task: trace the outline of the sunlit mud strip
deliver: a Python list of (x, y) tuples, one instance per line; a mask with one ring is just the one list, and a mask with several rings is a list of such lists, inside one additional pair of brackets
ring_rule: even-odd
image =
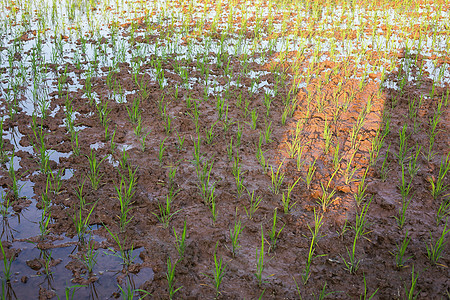
[[(281, 160), (290, 160), (298, 167), (294, 180), (300, 176), (305, 182), (314, 202), (322, 203), (323, 198), (332, 195), (325, 208), (338, 208), (342, 206), (353, 206), (355, 202), (354, 195), (357, 191), (358, 185), (363, 184), (362, 179), (369, 166), (372, 142), (380, 129), (385, 98), (380, 90), (380, 75), (369, 75), (363, 83), (357, 79), (349, 79), (353, 73), (359, 74), (357, 69), (344, 63), (334, 63), (329, 60), (316, 64), (316, 77), (309, 80), (308, 85), (297, 93), (297, 104), (293, 117), (294, 122), (290, 122), (288, 131), (284, 136), (279, 148)], [(308, 178), (308, 172), (314, 172), (312, 177)], [(295, 86), (301, 86), (302, 82), (296, 82)], [(292, 69), (300, 67), (295, 65)], [(306, 77), (308, 74), (300, 74)]]

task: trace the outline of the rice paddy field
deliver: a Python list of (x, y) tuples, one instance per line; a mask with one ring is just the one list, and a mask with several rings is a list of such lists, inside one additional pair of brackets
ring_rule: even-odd
[(450, 299), (449, 245), (450, 185), (450, 3), (446, 1), (284, 0), (184, 1), (0, 0), (0, 196), (1, 234), (0, 253), (1, 299)]

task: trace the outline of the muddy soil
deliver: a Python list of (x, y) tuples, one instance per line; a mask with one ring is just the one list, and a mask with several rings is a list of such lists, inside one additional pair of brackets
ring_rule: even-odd
[[(223, 96), (205, 92), (205, 84), (197, 82), (187, 88), (174, 66), (181, 64), (195, 77), (218, 76), (223, 87), (228, 84), (224, 69), (213, 62), (206, 65), (208, 73), (203, 75), (196, 67), (201, 58), (183, 62), (170, 57), (161, 64), (167, 84), (161, 87), (154, 75), (155, 65), (143, 64), (137, 81), (129, 63), (120, 63), (118, 71), (92, 77), (92, 90), (99, 98), (94, 101), (88, 98), (84, 71), (73, 64), (49, 67), (48, 71), (60, 79), (64, 70), (73, 77), (61, 81), (65, 89), (51, 94), (50, 116), (34, 119), (42, 125), (46, 147), (60, 156), (49, 165), (52, 171), (63, 170), (60, 191), (48, 193), (51, 202), (49, 227), (45, 233), (22, 238), (15, 225), (27, 211), (41, 212), (49, 178), (42, 172), (37, 150), (32, 154), (24, 150), (38, 142), (32, 128), (33, 118), (20, 108), (15, 117), (4, 120), (3, 131), (16, 131), (17, 140), (5, 139), (5, 149), (21, 159), (15, 173), (24, 182), (32, 183), (30, 198), (7, 197), (13, 204), (13, 214), (3, 218), (4, 232), (13, 243), (2, 242), (6, 257), (13, 260), (12, 277), (4, 289), (8, 299), (51, 299), (63, 295), (65, 287), (73, 286), (79, 299), (112, 299), (124, 293), (117, 287), (146, 290), (155, 299), (168, 299), (170, 292), (166, 276), (168, 260), (175, 264), (175, 299), (299, 299), (314, 299), (324, 292), (329, 299), (354, 299), (377, 292), (374, 299), (404, 299), (417, 275), (416, 292), (418, 299), (446, 299), (450, 291), (450, 250), (447, 243), (436, 263), (430, 259), (427, 250), (445, 230), (448, 211), (437, 221), (436, 214), (443, 201), (449, 201), (447, 191), (433, 198), (430, 182), (438, 178), (440, 165), (450, 151), (450, 110), (447, 104), (443, 106), (432, 151), (434, 155), (428, 156), (430, 123), (441, 101), (449, 102), (449, 86), (434, 88), (431, 81), (407, 81), (402, 92), (394, 88), (380, 89), (381, 73), (370, 76), (361, 88), (358, 80), (348, 79), (343, 86), (338, 84), (358, 67), (347, 62), (332, 72), (333, 61), (318, 62), (319, 74), (306, 87), (293, 90), (288, 82), (293, 75), (293, 67), (277, 65), (275, 55), (267, 55), (268, 64), (243, 66), (242, 58), (230, 55), (227, 59), (233, 71), (230, 81), (240, 81), (241, 87), (231, 86)], [(402, 168), (399, 162), (400, 143), (399, 134), (405, 128), (407, 137), (404, 170), (407, 182), (411, 181), (405, 222), (400, 229), (397, 219), (402, 206)], [(120, 226), (121, 209), (117, 189), (134, 174), (136, 178), (125, 226)], [(214, 220), (211, 204), (202, 197), (197, 171), (210, 164), (209, 187), (215, 186), (216, 216)], [(67, 131), (66, 106), (70, 102), (77, 114), (75, 124), (79, 129), (79, 155), (74, 154), (72, 135)], [(356, 242), (354, 270), (347, 265), (355, 239), (355, 224), (366, 208), (366, 229)], [(218, 294), (213, 284), (214, 253), (226, 267)], [(89, 159), (95, 153), (99, 163), (100, 182), (97, 188), (91, 184)], [(13, 183), (5, 160), (0, 171), (0, 187), (12, 191)], [(410, 239), (403, 266), (397, 266), (395, 257), (406, 233)], [(230, 232), (239, 219), (242, 225), (238, 249), (233, 256)], [(173, 198), (168, 226), (159, 221), (167, 196)], [(136, 133), (137, 122), (130, 121), (130, 112), (138, 99), (142, 133)], [(269, 71), (275, 67), (280, 71), (254, 78), (240, 75), (242, 70)], [(372, 140), (384, 134), (383, 147), (371, 162)], [(187, 227), (184, 256), (177, 251), (176, 243), (185, 223)], [(323, 217), (316, 244), (310, 248), (315, 217)], [(253, 83), (265, 83), (277, 93), (250, 92)], [(300, 176), (290, 195), (292, 207), (285, 214), (282, 204), (283, 197)], [(256, 268), (262, 243), (264, 247), (264, 268), (259, 282)], [(89, 245), (98, 255), (93, 269), (90, 273), (85, 259), (89, 254)], [(80, 213), (88, 228), (84, 234), (78, 233), (74, 223)], [(353, 141), (350, 136), (355, 123), (365, 109), (364, 121)], [(285, 177), (278, 192), (271, 185), (278, 169)], [(118, 85), (126, 93), (123, 104), (111, 99)], [(270, 239), (275, 209), (277, 213), (276, 231), (279, 235), (275, 245)], [(253, 215), (249, 214), (252, 193), (262, 200)], [(405, 172), (418, 150), (416, 170), (414, 177)], [(329, 150), (323, 135), (325, 125), (333, 132)], [(291, 151), (296, 139), (304, 147), (302, 157)], [(359, 187), (365, 189), (365, 196), (357, 206), (355, 199)], [(403, 74), (387, 74), (387, 80), (398, 83)], [(311, 248), (314, 252), (308, 277), (305, 272)], [(66, 89), (75, 80), (84, 86), (75, 91)], [(333, 192), (329, 205), (321, 205), (324, 194)], [(315, 166), (315, 172), (309, 185), (306, 179), (310, 166)], [(240, 188), (235, 176), (238, 169), (244, 188)], [(99, 117), (102, 106), (108, 112), (106, 120)], [(292, 103), (286, 118), (284, 102)], [(264, 167), (257, 157), (261, 152), (266, 162)], [(449, 175), (443, 178), (443, 186), (450, 185)], [(417, 108), (415, 118), (411, 118), (411, 107)], [(354, 173), (346, 178), (347, 165)], [(138, 41), (151, 43), (153, 36)], [(258, 115), (254, 127), (251, 114)], [(85, 205), (80, 209), (80, 194)], [(340, 160), (334, 164), (335, 151)], [(267, 109), (267, 96), (272, 101)], [(195, 161), (196, 148), (200, 159)]]

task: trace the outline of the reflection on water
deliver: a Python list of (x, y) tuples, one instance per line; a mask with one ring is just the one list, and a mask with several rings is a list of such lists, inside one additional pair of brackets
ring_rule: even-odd
[[(22, 250), (18, 256), (14, 260), (11, 267), (14, 271), (10, 282), (5, 288), (5, 295), (12, 297), (6, 299), (36, 299), (36, 292), (44, 289), (59, 296), (61, 299), (65, 299), (65, 289), (76, 290), (76, 298), (81, 299), (108, 299), (112, 297), (114, 293), (119, 293), (120, 289), (117, 283), (117, 277), (121, 276), (122, 287), (127, 290), (127, 284), (133, 290), (138, 288), (147, 281), (153, 281), (154, 271), (150, 268), (142, 268), (137, 274), (129, 273), (125, 275), (122, 272), (120, 257), (115, 256), (108, 250), (98, 249), (97, 263), (90, 277), (86, 274), (80, 276), (88, 282), (73, 282), (73, 272), (66, 268), (66, 265), (75, 257), (73, 253), (78, 247), (64, 247), (45, 250), (39, 250), (32, 243), (27, 247), (21, 242)], [(139, 254), (143, 249), (135, 249), (136, 258), (136, 263), (140, 263)], [(31, 264), (32, 260), (41, 262), (40, 268), (35, 264)], [(45, 261), (49, 261), (48, 274), (45, 270)], [(30, 270), (29, 265), (35, 268), (34, 274), (30, 274)], [(3, 272), (3, 265), (0, 265), (0, 272)], [(88, 280), (94, 277), (98, 280)]]

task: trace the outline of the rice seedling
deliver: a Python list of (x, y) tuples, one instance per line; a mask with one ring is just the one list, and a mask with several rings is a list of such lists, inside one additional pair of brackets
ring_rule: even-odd
[(301, 294), (301, 291), (299, 286), (294, 276), (293, 275), (293, 279), (296, 287), (296, 290), (300, 300), (304, 299), (303, 298)]
[(231, 125), (233, 125), (235, 123), (232, 119), (228, 117), (229, 106), (228, 103), (227, 103), (225, 111), (225, 114), (223, 118), (222, 124), (224, 133), (228, 132), (229, 129)]
[(380, 173), (380, 177), (383, 182), (386, 181), (388, 173), (390, 169), (389, 168), (390, 164), (388, 161), (389, 152), (391, 144), (390, 142), (389, 145), (384, 156), (383, 162), (381, 168), (379, 172)]
[(52, 255), (52, 250), (46, 250), (40, 249), (40, 258), (44, 259), (43, 260), (43, 272), (46, 276), (50, 276), (53, 272), (51, 272), (50, 268), (52, 260), (53, 260)]
[(176, 194), (176, 192), (173, 194), (169, 193), (169, 195), (166, 195), (166, 199), (165, 204), (162, 204), (162, 203), (158, 201), (159, 214), (155, 213), (153, 213), (162, 224), (164, 228), (168, 228), (170, 220), (179, 212), (183, 209), (180, 209), (174, 212), (172, 212), (172, 203), (174, 198)]
[(282, 230), (284, 229), (285, 225), (285, 223), (277, 232), (277, 208), (275, 208), (274, 211), (272, 227), (272, 229), (269, 233), (270, 243), (269, 252), (273, 251), (275, 250), (277, 241)]
[[(285, 145), (287, 145), (287, 153), (289, 158), (294, 158), (295, 154), (300, 150), (300, 140), (298, 134), (298, 132), (296, 132), (296, 135), (292, 142), (289, 142)], [(301, 150), (303, 150), (302, 148)], [(303, 146), (304, 148), (304, 145)]]
[(351, 155), (346, 165), (346, 170), (345, 168), (344, 174), (345, 184), (348, 184), (356, 180), (352, 178), (355, 176), (354, 175), (358, 170), (358, 168), (353, 168), (352, 170), (352, 163), (354, 158), (357, 151), (357, 149), (355, 149)]
[(146, 148), (146, 140), (148, 136), (151, 132), (151, 131), (150, 129), (147, 133), (143, 134), (142, 134), (140, 143), (140, 147), (142, 152), (145, 152)]
[(361, 260), (356, 258), (356, 252), (357, 240), (367, 234), (366, 227), (367, 229), (367, 223), (366, 219), (367, 211), (373, 198), (372, 196), (371, 199), (363, 205), (360, 214), (356, 214), (356, 219), (355, 226), (352, 227), (355, 233), (351, 250), (346, 247), (347, 251), (348, 259), (345, 259), (341, 254), (341, 257), (345, 266), (346, 270), (348, 270), (351, 274), (355, 274), (359, 268)]
[(180, 260), (184, 258), (184, 255), (186, 247), (185, 243), (186, 235), (186, 220), (184, 220), (184, 225), (182, 233), (179, 236), (176, 232), (174, 227), (173, 230), (175, 238), (175, 244), (177, 251), (179, 254)]
[(416, 292), (417, 280), (418, 280), (419, 272), (415, 273), (414, 269), (414, 265), (413, 265), (411, 273), (411, 283), (409, 289), (405, 284), (405, 294), (406, 298), (404, 299), (412, 300), (416, 300), (420, 293), (420, 291)]
[(181, 286), (175, 289), (175, 269), (178, 262), (172, 263), (172, 261), (170, 257), (169, 257), (167, 261), (167, 267), (166, 278), (168, 282), (168, 287), (169, 299), (173, 299), (174, 296), (176, 292), (177, 292), (183, 287)]
[[(82, 288), (87, 286), (84, 285), (71, 285), (73, 286), (65, 287), (64, 291), (64, 295), (66, 300), (73, 300), (74, 298), (75, 293), (77, 289)], [(60, 299), (58, 295), (57, 296), (58, 300)]]
[(193, 156), (194, 160), (193, 161), (195, 165), (196, 168), (199, 168), (200, 166), (200, 151), (201, 139), (199, 135), (196, 142), (193, 139), (194, 147)]
[(305, 181), (308, 189), (310, 189), (312, 182), (313, 177), (317, 167), (315, 166), (317, 159), (317, 157), (308, 168), (308, 169)]
[(334, 189), (328, 192), (329, 186), (331, 179), (325, 188), (322, 182), (320, 183), (322, 190), (322, 194), (317, 203), (322, 206), (321, 207), (324, 213), (325, 211), (326, 213), (327, 208), (334, 202), (333, 197), (336, 192), (336, 190)]
[(184, 143), (185, 136), (183, 136), (181, 137), (178, 132), (177, 130), (176, 134), (177, 132), (177, 141), (178, 143), (176, 145), (178, 151), (182, 151)]
[(447, 229), (447, 220), (445, 224), (444, 228), (440, 236), (434, 242), (434, 240), (432, 235), (430, 231), (430, 243), (426, 245), (427, 255), (431, 262), (436, 265), (441, 257), (445, 246), (447, 243), (445, 240), (446, 235), (450, 232), (450, 229)]
[(128, 158), (129, 160), (129, 155), (125, 148), (122, 149), (122, 154), (119, 160), (120, 169), (125, 170), (127, 170), (129, 167)]
[(247, 193), (248, 195), (250, 200), (250, 204), (248, 208), (245, 205), (244, 208), (245, 212), (246, 210), (246, 215), (247, 215), (249, 219), (251, 219), (253, 218), (253, 214), (257, 211), (262, 200), (261, 196), (256, 196), (256, 199), (255, 196), (255, 191), (251, 191), (253, 192), (251, 194), (247, 189)]
[(263, 228), (261, 224), (261, 246), (258, 254), (258, 249), (256, 249), (256, 271), (255, 275), (257, 279), (258, 285), (261, 286), (261, 285), (264, 281), (262, 279), (262, 273), (264, 270), (264, 239)]
[(355, 238), (358, 239), (362, 237), (368, 233), (366, 230), (368, 225), (366, 220), (367, 214), (368, 209), (372, 201), (373, 197), (371, 197), (370, 200), (365, 203), (361, 209), (361, 212), (358, 214), (356, 214), (355, 221), (355, 226), (352, 226), (353, 231), (354, 229), (355, 234)]
[(406, 179), (405, 176), (405, 168), (403, 164), (401, 167), (402, 170), (401, 175), (402, 173), (401, 180), (401, 184), (402, 185), (398, 186), (403, 199), (406, 199), (408, 196), (412, 187), (411, 185), (413, 177), (410, 177), (409, 183)]
[(6, 150), (5, 149), (5, 142), (3, 138), (4, 133), (3, 124), (4, 123), (3, 116), (0, 120), (0, 164), (3, 164), (7, 162), (8, 160), (8, 154)]
[(89, 228), (89, 219), (95, 208), (97, 203), (96, 202), (92, 205), (90, 209), (87, 207), (93, 203), (87, 203), (83, 193), (84, 186), (86, 178), (78, 187), (75, 191), (77, 197), (79, 201), (79, 205), (78, 209), (72, 216), (72, 220), (74, 224), (77, 235), (80, 243), (84, 245), (85, 236)]
[[(186, 98), (185, 96), (185, 100), (187, 108), (189, 111), (192, 107), (194, 102), (191, 100), (195, 100), (191, 98), (191, 94), (189, 94)], [(190, 114), (189, 115), (192, 117)]]
[(318, 242), (322, 236), (320, 234), (320, 230), (323, 224), (323, 212), (320, 216), (314, 208), (314, 228), (313, 230), (309, 224), (308, 223), (308, 228), (311, 233), (312, 236), (310, 245), (307, 258), (306, 265), (303, 274), (301, 275), (304, 286), (308, 281), (310, 276), (311, 266), (311, 265), (313, 258), (323, 256), (325, 255), (315, 255), (315, 253), (316, 247)]
[(447, 194), (441, 202), (441, 203), (436, 214), (436, 225), (439, 225), (443, 219), (449, 215), (450, 215), (450, 194)]
[(301, 178), (300, 176), (293, 184), (289, 184), (288, 187), (286, 195), (283, 191), (282, 196), (282, 201), (283, 211), (285, 214), (289, 213), (296, 204), (298, 202), (295, 202), (291, 204), (291, 195), (292, 191)]
[(193, 103), (193, 107), (192, 114), (190, 113), (187, 114), (190, 116), (194, 123), (195, 127), (195, 131), (198, 135), (200, 130), (199, 124), (199, 120), (200, 114), (198, 108), (198, 104), (195, 100)]
[(365, 183), (366, 178), (369, 168), (366, 168), (365, 172), (364, 172), (362, 177), (359, 183), (357, 188), (357, 192), (354, 195), (355, 200), (358, 206), (363, 202), (367, 195), (365, 193), (367, 188), (367, 184), (366, 186)]
[(11, 200), (9, 196), (9, 192), (7, 190), (6, 192), (2, 190), (1, 189), (0, 200), (0, 215), (2, 215), (3, 219), (6, 219), (10, 213), (11, 204)]
[[(142, 133), (143, 128), (142, 125), (142, 118), (140, 115), (137, 120), (137, 123), (133, 130), (136, 136), (136, 137), (140, 137)], [(105, 128), (107, 128), (106, 126)]]
[(176, 84), (174, 90), (174, 98), (177, 99), (178, 99), (179, 93), (179, 88), (178, 84)]
[(350, 139), (351, 137), (351, 147), (352, 149), (356, 149), (358, 145), (361, 140), (362, 137), (361, 136), (357, 142), (357, 139), (358, 135), (361, 128), (358, 127), (358, 124), (354, 124), (352, 128), (351, 134)]
[(237, 156), (234, 159), (233, 163), (232, 172), (235, 179), (237, 192), (239, 198), (241, 197), (245, 189), (245, 187), (243, 184), (241, 174), (242, 176), (241, 168), (239, 164), (239, 157), (237, 152)]
[(227, 148), (227, 152), (229, 161), (233, 161), (233, 148), (234, 150), (233, 143), (233, 137), (231, 137), (230, 142)]
[[(144, 78), (144, 73), (142, 76), (140, 80), (138, 80), (137, 75), (136, 73), (135, 76), (135, 83), (138, 87), (139, 91), (138, 93), (141, 99), (145, 99), (147, 98), (149, 93), (148, 86), (148, 81), (145, 81)], [(134, 110), (134, 107), (133, 108)]]
[(313, 293), (314, 298), (317, 299), (322, 300), (331, 295), (338, 292), (327, 292), (327, 284), (325, 281), (324, 285), (320, 291), (320, 292), (317, 296), (315, 295), (317, 294)]
[(214, 159), (209, 159), (211, 160), (208, 160), (202, 165), (199, 163), (196, 168), (196, 172), (198, 180), (198, 181), (197, 185), (200, 191), (200, 194), (205, 203), (206, 204), (210, 204), (211, 196), (214, 193), (215, 187), (216, 182), (212, 182), (211, 179), (211, 174), (212, 168), (214, 164)]
[(355, 274), (359, 267), (361, 260), (357, 259), (356, 256), (356, 248), (357, 236), (355, 235), (352, 246), (351, 250), (349, 250), (346, 246), (348, 257), (348, 259), (345, 259), (345, 258), (341, 256), (342, 259), (345, 266), (345, 269), (349, 271), (351, 274)]
[(115, 190), (117, 194), (117, 199), (119, 200), (120, 208), (119, 222), (121, 231), (125, 231), (126, 226), (134, 217), (129, 218), (128, 216), (132, 208), (130, 206), (132, 203), (132, 199), (135, 193), (135, 188), (137, 179), (136, 176), (137, 168), (133, 171), (131, 167), (128, 167), (128, 171), (129, 175), (128, 178), (121, 174), (121, 178), (119, 184), (120, 185), (115, 185)]
[(0, 248), (2, 255), (3, 259), (3, 279), (7, 282), (9, 282), (11, 278), (11, 266), (14, 259), (14, 256), (10, 256), (12, 257), (8, 259), (5, 252), (4, 247), (2, 242), (0, 240)]
[(51, 183), (51, 179), (50, 181), (51, 175), (49, 174), (48, 173), (44, 190), (41, 194), (41, 196), (42, 204), (46, 206), (50, 206), (51, 204), (51, 199), (49, 193), (50, 193)]
[(143, 299), (147, 296), (151, 296), (151, 293), (141, 289), (133, 289), (132, 285), (129, 279), (127, 278), (125, 287), (120, 286), (122, 285), (117, 284), (118, 287), (123, 300), (131, 300), (135, 299), (135, 294), (138, 292), (142, 293), (145, 295), (141, 297), (140, 296), (139, 300)]
[(113, 239), (116, 243), (119, 250), (117, 251), (112, 248), (108, 248), (108, 250), (112, 253), (105, 252), (105, 254), (115, 256), (122, 260), (122, 265), (123, 263), (124, 268), (128, 269), (134, 262), (136, 257), (133, 254), (134, 249), (134, 245), (132, 244), (130, 248), (126, 248), (125, 246), (126, 240), (122, 242), (121, 241), (118, 234), (114, 234), (106, 225), (103, 225), (109, 234)]
[(364, 289), (364, 294), (360, 296), (360, 300), (364, 299), (365, 300), (369, 300), (373, 299), (373, 298), (377, 293), (379, 289), (378, 287), (371, 295), (368, 295), (367, 283), (366, 282), (365, 274), (363, 272)]
[[(294, 106), (292, 106), (288, 103), (286, 103), (281, 118), (281, 123), (284, 127), (286, 124), (287, 118), (292, 116), (294, 110)], [(288, 98), (287, 101), (289, 101)]]
[(239, 148), (241, 144), (242, 134), (243, 134), (242, 130), (239, 125), (239, 122), (238, 125), (237, 123), (238, 127), (236, 134), (236, 147)]
[(164, 145), (164, 143), (168, 137), (165, 138), (160, 142), (158, 154), (158, 159), (161, 166), (163, 165), (163, 160), (164, 152), (166, 148)]
[(172, 122), (174, 118), (167, 114), (165, 118), (165, 122), (164, 125), (165, 131), (167, 135), (171, 135), (170, 134), (172, 130)]
[(126, 107), (127, 112), (131, 123), (136, 124), (141, 117), (141, 114), (139, 106), (140, 105), (140, 101), (139, 97), (135, 97), (131, 106), (131, 108)]
[(391, 130), (390, 126), (391, 118), (391, 113), (389, 110), (385, 110), (383, 113), (382, 117), (383, 131), (383, 138), (384, 138), (389, 134)]
[(250, 127), (254, 130), (256, 130), (257, 126), (257, 121), (258, 115), (255, 109), (254, 108), (251, 112), (251, 120)]
[(436, 179), (432, 177), (431, 176), (428, 180), (431, 185), (431, 194), (435, 200), (436, 199), (442, 194), (442, 193), (446, 191), (448, 185), (444, 185), (444, 179), (446, 175), (450, 169), (450, 153), (449, 151), (445, 160), (443, 158), (441, 161), (438, 175)]
[(214, 264), (213, 275), (211, 276), (204, 274), (213, 281), (213, 286), (216, 291), (216, 297), (217, 297), (221, 294), (220, 291), (220, 286), (223, 280), (224, 274), (225, 276), (227, 265), (225, 264), (224, 266), (223, 262), (223, 258), (217, 259), (217, 251), (218, 243), (217, 241), (215, 248), (215, 250), (213, 254)]
[(303, 167), (304, 163), (305, 165), (305, 160), (302, 159), (304, 148), (307, 147), (305, 146), (311, 142), (308, 142), (302, 145), (302, 146), (298, 148), (297, 152), (297, 156), (296, 161), (297, 171), (301, 171)]
[(216, 121), (216, 122), (212, 124), (209, 130), (207, 129), (205, 130), (206, 136), (206, 140), (205, 140), (207, 144), (211, 144), (215, 136), (214, 132), (213, 131), (214, 126), (216, 125), (218, 121)]
[(79, 132), (77, 131), (72, 131), (71, 134), (71, 143), (73, 152), (75, 156), (79, 156), (80, 154), (80, 150), (78, 136), (79, 138)]
[(269, 123), (265, 122), (266, 126), (263, 135), (265, 144), (270, 143), (273, 141), (271, 138), (272, 133), (273, 129), (271, 128), (272, 122), (271, 120)]
[(229, 230), (231, 243), (232, 245), (231, 250), (233, 257), (235, 257), (238, 249), (241, 247), (239, 243), (239, 236), (242, 231), (245, 227), (242, 226), (240, 218), (237, 221), (237, 209), (236, 207), (236, 212), (234, 226), (233, 230), (230, 228)]
[(275, 173), (272, 166), (270, 167), (271, 173), (270, 172), (271, 182), (271, 188), (270, 186), (271, 191), (275, 194), (279, 194), (280, 189), (285, 177), (285, 173), (281, 171), (281, 168), (284, 162), (283, 160), (279, 165), (277, 170)]
[(407, 196), (403, 197), (402, 198), (402, 205), (400, 209), (399, 208), (398, 216), (394, 216), (395, 220), (396, 219), (398, 227), (401, 229), (403, 229), (404, 224), (405, 226), (406, 218), (406, 211), (412, 199), (412, 197), (411, 196), (408, 200)]
[[(19, 185), (17, 175), (14, 169), (14, 160), (13, 162), (14, 156), (14, 150), (10, 158), (8, 170), (8, 174), (11, 181), (11, 185), (10, 187), (13, 193), (14, 199), (19, 199), (20, 195), (20, 192), (24, 185)], [(20, 177), (24, 174), (22, 174), (18, 177)]]
[(171, 190), (174, 186), (175, 188), (176, 183), (175, 182), (175, 178), (178, 168), (177, 166), (168, 166), (168, 175), (167, 173), (168, 181), (168, 185)]
[(65, 172), (65, 168), (64, 167), (60, 169), (55, 173), (53, 171), (49, 173), (49, 177), (50, 175), (52, 179), (50, 182), (50, 186), (54, 194), (58, 194), (61, 192), (62, 184), (61, 180), (62, 180), (63, 173)]
[(406, 229), (406, 233), (404, 239), (403, 239), (401, 244), (396, 244), (396, 252), (391, 254), (395, 256), (395, 260), (397, 268), (401, 268), (405, 266), (406, 261), (413, 257), (411, 256), (405, 257), (405, 253), (411, 239), (408, 235), (408, 231)]
[(104, 102), (99, 102), (96, 106), (100, 122), (103, 127), (106, 127), (110, 119), (108, 116), (111, 111), (111, 109), (108, 109), (108, 102), (106, 101), (102, 101)]
[(432, 150), (433, 147), (435, 142), (436, 136), (439, 130), (437, 128), (441, 120), (442, 112), (442, 102), (439, 102), (434, 114), (432, 118), (429, 119), (430, 132), (428, 133), (429, 141), (429, 145), (428, 149), (427, 160), (430, 161), (434, 157), (436, 153)]
[(86, 248), (84, 253), (82, 254), (82, 258), (81, 260), (89, 274), (92, 274), (94, 268), (97, 263), (97, 258), (99, 253), (94, 249), (94, 243), (92, 239), (92, 235), (90, 233), (89, 239), (86, 244)]
[(40, 170), (43, 174), (47, 174), (49, 171), (49, 166), (50, 152), (46, 149), (45, 139), (48, 134), (44, 132), (42, 122), (38, 129), (38, 127), (35, 114), (32, 118), (32, 128), (35, 140), (30, 139), (34, 149), (38, 154), (37, 162), (38, 162)]
[(225, 100), (221, 97), (219, 95), (216, 99), (216, 109), (218, 113), (218, 120), (222, 120), (223, 117), (224, 107)]
[(334, 172), (338, 172), (340, 168), (340, 162), (342, 161), (343, 157), (342, 155), (339, 159), (339, 147), (340, 149), (339, 143), (337, 143), (334, 150), (333, 155), (333, 164)]
[(264, 95), (264, 99), (263, 103), (266, 108), (266, 116), (269, 117), (270, 109), (271, 104), (273, 100), (271, 97), (270, 93), (267, 93), (267, 91)]
[(101, 178), (104, 176), (99, 173), (99, 168), (100, 164), (109, 156), (106, 156), (102, 159), (99, 162), (95, 154), (96, 153), (91, 150), (90, 155), (85, 157), (89, 158), (88, 159), (89, 165), (89, 171), (87, 175), (91, 182), (92, 188), (95, 190), (97, 190), (99, 186)]
[(209, 204), (209, 208), (212, 214), (212, 218), (213, 224), (215, 223), (217, 216), (217, 211), (215, 193), (215, 184), (209, 191), (209, 196), (207, 201)]
[(419, 155), (421, 152), (421, 145), (420, 147), (417, 143), (416, 145), (416, 148), (415, 155), (412, 155), (409, 160), (408, 163), (407, 167), (408, 173), (412, 182), (412, 180), (417, 174), (419, 170), (418, 159)]
[(327, 122), (327, 118), (325, 118), (325, 121), (323, 134), (323, 138), (325, 142), (324, 147), (324, 152), (327, 154), (331, 145), (333, 134), (333, 133)]
[[(267, 169), (268, 169), (268, 161), (265, 159), (264, 154), (264, 153), (268, 151), (263, 151), (261, 147), (261, 144), (258, 144), (256, 153), (256, 157), (258, 161), (263, 169), (263, 173), (265, 174)], [(262, 141), (261, 138), (260, 141)]]
[(398, 154), (396, 154), (397, 157), (400, 165), (403, 165), (404, 159), (405, 161), (407, 151), (409, 150), (407, 145), (408, 141), (408, 137), (406, 133), (407, 129), (407, 124), (404, 124), (402, 128), (399, 132), (399, 149)]
[(50, 206), (48, 205), (44, 205), (42, 210), (41, 217), (41, 218), (38, 223), (39, 223), (39, 231), (41, 235), (41, 239), (44, 239), (47, 235), (49, 232), (48, 225), (50, 224), (52, 212), (50, 210)]
[(369, 158), (370, 156), (369, 164), (372, 166), (374, 166), (376, 162), (379, 155), (379, 153), (384, 143), (384, 138), (386, 138), (382, 135), (380, 130), (378, 130), (374, 138), (372, 139), (371, 144), (371, 148), (369, 151)]

